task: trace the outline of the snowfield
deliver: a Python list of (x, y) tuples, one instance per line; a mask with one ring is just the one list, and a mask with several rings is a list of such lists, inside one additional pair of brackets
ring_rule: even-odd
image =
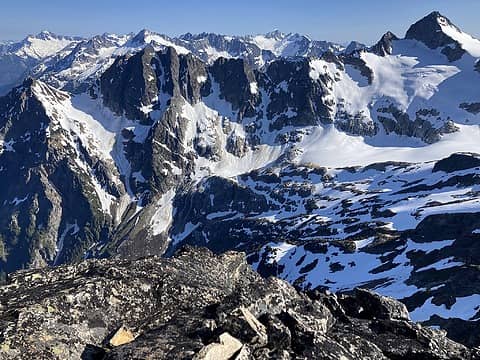
[[(442, 159), (455, 152), (469, 152), (480, 153), (480, 125), (461, 125), (457, 124), (459, 131), (452, 134), (444, 135), (440, 141), (434, 144), (428, 145), (405, 136), (391, 135), (384, 135), (371, 139), (358, 136), (351, 136), (340, 131), (331, 126), (313, 129), (312, 134), (308, 136), (297, 146), (303, 151), (299, 158), (300, 163), (311, 163), (321, 166), (334, 167), (363, 166), (375, 163), (389, 161), (412, 162), (425, 162)], [(401, 146), (387, 146), (387, 144), (401, 144)]]

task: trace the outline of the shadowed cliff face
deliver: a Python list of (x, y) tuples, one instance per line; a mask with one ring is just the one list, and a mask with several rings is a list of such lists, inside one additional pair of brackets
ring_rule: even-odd
[(305, 294), (276, 278), (262, 279), (249, 268), (242, 254), (231, 252), (216, 257), (207, 250), (185, 248), (169, 259), (151, 258), (135, 261), (109, 260), (96, 260), (50, 269), (18, 272), (10, 275), (7, 285), (0, 288), (0, 333), (2, 337), (1, 359), (29, 358), (70, 359), (129, 359), (134, 358), (183, 359), (273, 359), (315, 358), (330, 359), (395, 359), (404, 358), (433, 359), (474, 359), (477, 353), (446, 338), (444, 332), (421, 327), (410, 322), (406, 307), (400, 303), (365, 290), (357, 290), (351, 295), (338, 295), (316, 292)]

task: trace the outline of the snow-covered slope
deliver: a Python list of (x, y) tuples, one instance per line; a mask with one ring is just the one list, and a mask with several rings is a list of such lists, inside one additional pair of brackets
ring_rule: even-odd
[[(350, 290), (359, 286), (371, 287), (384, 294), (402, 299), (413, 313), (411, 317), (423, 322), (436, 314), (445, 318), (456, 317), (470, 321), (478, 312), (477, 294), (479, 290), (476, 281), (468, 289), (454, 286), (459, 277), (474, 276), (476, 271), (472, 264), (478, 262), (478, 213), (480, 209), (478, 194), (480, 163), (478, 156), (456, 155), (436, 163), (388, 163), (353, 169), (325, 169), (320, 174), (312, 169), (289, 169), (276, 175), (276, 181), (262, 173), (242, 177), (242, 184), (252, 187), (265, 196), (282, 194), (290, 206), (290, 212), (268, 211), (255, 217), (259, 219), (264, 217), (274, 224), (284, 240), (267, 242), (260, 252), (250, 255), (253, 266), (264, 274), (273, 273), (303, 287), (324, 287), (336, 290)], [(451, 303), (447, 302), (444, 293), (448, 289)], [(463, 252), (465, 247), (469, 248), (468, 255)], [(296, 189), (297, 193), (292, 194), (290, 189)], [(221, 221), (229, 220), (225, 216)]]
[[(432, 314), (469, 320), (477, 313), (478, 273), (479, 186), (480, 152), (480, 73), (478, 43), (440, 14), (433, 13), (411, 26), (403, 40), (388, 32), (372, 48), (353, 42), (347, 49), (296, 34), (271, 33), (257, 36), (190, 35), (172, 38), (145, 30), (124, 36), (106, 34), (88, 39), (67, 39), (44, 33), (15, 55), (12, 44), (2, 47), (2, 59), (27, 59), (22, 72), (35, 76), (0, 98), (0, 176), (7, 182), (0, 192), (0, 230), (0, 258), (0, 269), (9, 271), (24, 266), (55, 265), (88, 257), (117, 255), (131, 258), (153, 254), (170, 254), (183, 244), (203, 245), (219, 252), (234, 249), (246, 251), (253, 266), (264, 275), (275, 274), (303, 287), (349, 290), (356, 286), (366, 286), (402, 299), (418, 320), (427, 320)], [(462, 275), (471, 279), (471, 287), (455, 286)]]
[(463, 32), (457, 27), (451, 23), (448, 19), (440, 15), (438, 18), (438, 22), (441, 27), (441, 31), (461, 45), (462, 49), (466, 51), (471, 55), (476, 58), (480, 57), (480, 40), (474, 38), (470, 35)]
[(74, 37), (60, 36), (47, 31), (43, 31), (35, 36), (30, 35), (19, 43), (11, 44), (9, 49), (5, 52), (12, 52), (16, 55), (23, 58), (33, 58), (39, 60), (41, 60), (45, 58), (56, 54), (60, 51), (73, 43), (77, 42), (82, 38)]

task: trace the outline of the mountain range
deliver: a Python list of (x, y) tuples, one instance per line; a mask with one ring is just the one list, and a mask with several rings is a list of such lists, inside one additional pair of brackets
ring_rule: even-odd
[(204, 246), (219, 254), (231, 250), (244, 251), (251, 266), (264, 276), (275, 275), (304, 290), (325, 289), (346, 292), (362, 286), (403, 301), (414, 320), (445, 328), (451, 338), (469, 346), (480, 345), (477, 321), (480, 315), (480, 195), (480, 41), (465, 33), (439, 12), (433, 12), (409, 27), (403, 38), (387, 31), (373, 47), (353, 42), (348, 47), (277, 31), (259, 36), (183, 35), (175, 39), (146, 30), (130, 35), (103, 34), (88, 39), (60, 36), (45, 31), (20, 42), (0, 45), (0, 144), (0, 268), (3, 277), (16, 270), (75, 263), (84, 259), (111, 257), (134, 259), (151, 255), (169, 256), (184, 245)]

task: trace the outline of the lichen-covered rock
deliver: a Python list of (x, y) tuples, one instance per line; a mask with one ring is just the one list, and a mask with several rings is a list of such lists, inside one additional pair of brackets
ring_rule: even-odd
[[(316, 292), (305, 294), (277, 278), (263, 279), (251, 270), (241, 253), (230, 252), (217, 257), (205, 249), (183, 248), (172, 258), (153, 257), (135, 261), (117, 260), (93, 260), (73, 265), (50, 269), (21, 271), (11, 275), (6, 286), (0, 288), (0, 359), (248, 359), (477, 359), (478, 353), (446, 338), (444, 332), (421, 327), (410, 322), (403, 305), (391, 299), (384, 298), (368, 291), (359, 290), (352, 295), (337, 295)], [(361, 307), (366, 311), (351, 311)]]

